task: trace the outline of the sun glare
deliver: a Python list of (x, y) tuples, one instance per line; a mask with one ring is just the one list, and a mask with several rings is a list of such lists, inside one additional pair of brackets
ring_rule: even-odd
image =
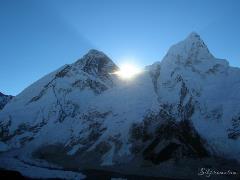
[(131, 79), (141, 72), (141, 70), (138, 66), (133, 64), (126, 63), (121, 65), (120, 66), (120, 70), (114, 73), (115, 74), (117, 74), (120, 78), (125, 79)]

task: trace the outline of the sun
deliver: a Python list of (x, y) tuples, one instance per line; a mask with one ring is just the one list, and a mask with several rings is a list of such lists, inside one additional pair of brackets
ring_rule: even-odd
[(125, 79), (131, 79), (133, 78), (141, 72), (141, 69), (136, 65), (129, 63), (125, 63), (120, 65), (120, 70), (114, 73), (115, 74), (119, 76), (120, 78)]

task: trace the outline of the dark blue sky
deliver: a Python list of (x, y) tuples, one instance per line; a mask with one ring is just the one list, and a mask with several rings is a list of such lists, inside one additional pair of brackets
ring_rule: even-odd
[(46, 74), (65, 64), (74, 62), (90, 49), (95, 48), (103, 51), (109, 56), (118, 64), (124, 59), (129, 58), (133, 59), (141, 66), (152, 64), (153, 62), (161, 60), (171, 45), (183, 39), (192, 31), (198, 32), (208, 46), (210, 50), (216, 57), (228, 59), (231, 65), (236, 66), (240, 66), (240, 1), (236, 0), (68, 0), (43, 0), (39, 1), (35, 0), (0, 0), (0, 91), (9, 94), (16, 95), (29, 85)]

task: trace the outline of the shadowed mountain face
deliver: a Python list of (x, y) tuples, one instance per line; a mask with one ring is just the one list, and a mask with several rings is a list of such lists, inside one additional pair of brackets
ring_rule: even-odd
[(7, 103), (14, 97), (9, 95), (4, 95), (4, 94), (0, 92), (0, 110), (2, 110)]
[[(144, 175), (178, 177), (189, 178), (189, 176), (196, 176), (196, 170), (202, 166), (218, 166), (222, 163), (228, 168), (233, 164), (230, 160), (240, 160), (240, 142), (240, 109), (239, 105), (240, 97), (240, 69), (229, 66), (226, 60), (218, 59), (214, 57), (198, 34), (192, 32), (186, 39), (172, 46), (162, 61), (146, 67), (143, 72), (130, 81), (121, 79), (114, 73), (118, 68), (109, 57), (102, 52), (95, 50), (91, 50), (84, 56), (73, 64), (66, 65), (47, 75), (28, 87), (11, 101), (0, 113), (0, 130), (1, 150), (8, 154), (14, 151), (18, 160), (27, 161), (39, 166), (43, 162), (53, 163), (64, 168), (81, 169), (96, 169), (119, 170), (125, 173)], [(190, 166), (187, 170), (183, 164)], [(167, 167), (168, 171), (163, 171)]]
[(3, 179), (15, 179), (22, 180), (26, 180), (28, 179), (24, 177), (18, 172), (14, 171), (10, 171), (2, 170), (0, 168), (0, 178)]

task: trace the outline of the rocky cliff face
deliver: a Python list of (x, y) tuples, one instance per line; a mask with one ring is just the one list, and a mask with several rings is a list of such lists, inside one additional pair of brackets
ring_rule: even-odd
[[(141, 174), (145, 171), (154, 175), (161, 175), (165, 173), (156, 169), (165, 167), (180, 168), (179, 175), (181, 170), (180, 165), (172, 162), (207, 160), (202, 162), (216, 161), (220, 159), (232, 159), (239, 160), (240, 156), (239, 126), (240, 76), (240, 69), (229, 66), (227, 61), (215, 58), (210, 52), (198, 34), (192, 32), (185, 40), (171, 47), (162, 61), (149, 66), (132, 81), (121, 80), (114, 72), (119, 69), (105, 54), (96, 50), (91, 50), (84, 57), (72, 64), (66, 65), (44, 77), (30, 86), (12, 100), (0, 113), (0, 140), (9, 150), (18, 149), (18, 157), (24, 159), (31, 159), (31, 161), (43, 160), (60, 165), (65, 168), (101, 168), (110, 169), (119, 168), (124, 172), (128, 172)], [(170, 176), (172, 172), (168, 172), (165, 176)], [(140, 172), (141, 168), (145, 169)]]
[(4, 95), (4, 94), (0, 92), (0, 110), (2, 110), (7, 103), (14, 97), (10, 95)]

